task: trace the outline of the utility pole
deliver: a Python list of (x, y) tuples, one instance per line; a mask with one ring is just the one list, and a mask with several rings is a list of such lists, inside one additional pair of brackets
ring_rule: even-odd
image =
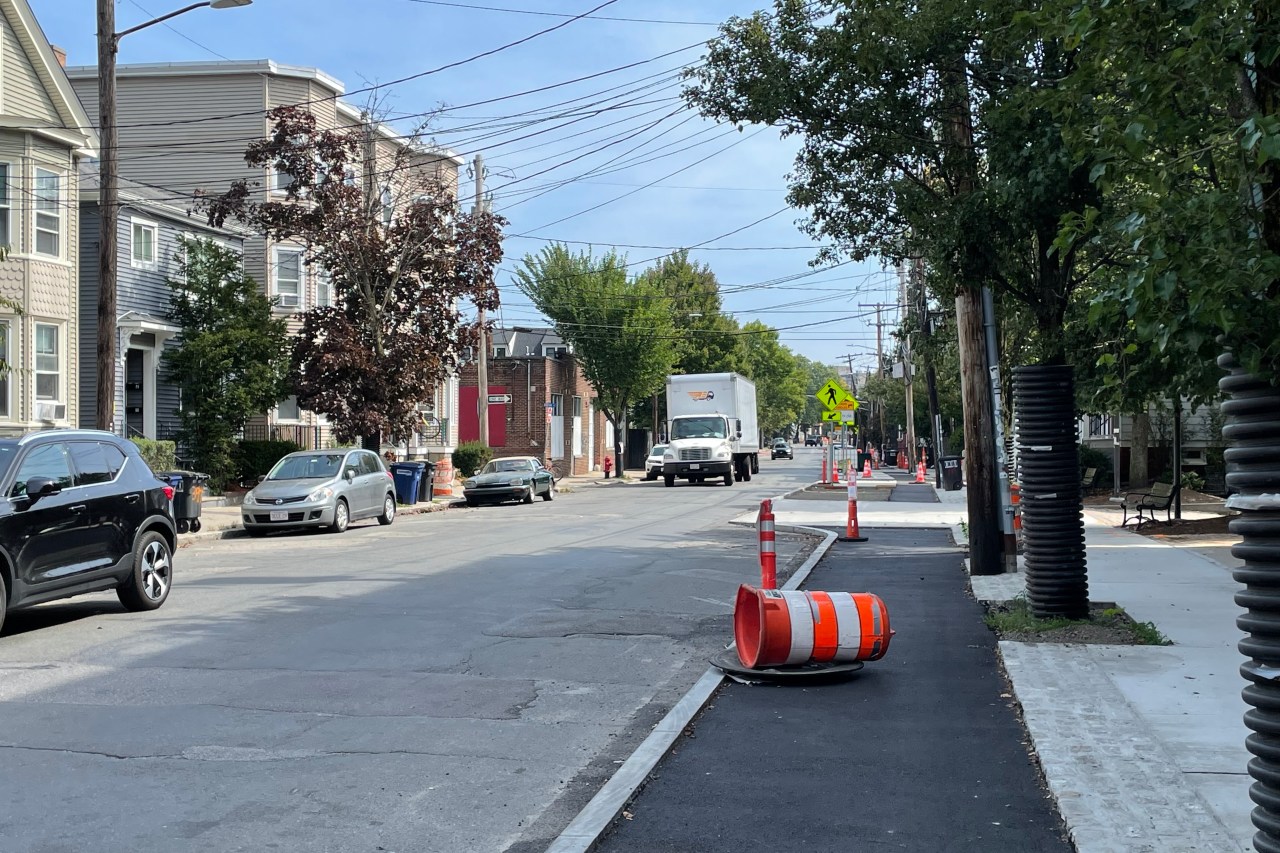
[[(478, 307), (478, 354), (477, 367), (479, 439), (484, 446), (489, 446), (488, 401), (488, 345), (484, 307)], [(484, 168), (482, 155), (477, 154), (473, 161), (475, 198), (472, 212), (478, 215), (484, 210)]]
[(932, 334), (931, 321), (928, 309), (928, 300), (924, 283), (924, 272), (923, 259), (913, 257), (910, 261), (911, 267), (911, 276), (915, 289), (914, 295), (919, 313), (922, 335), (925, 341), (924, 356), (930, 422), (933, 436), (935, 487), (942, 488), (942, 467), (943, 443), (936, 382), (936, 374), (932, 349), (928, 344)]
[(100, 197), (99, 272), (99, 290), (97, 310), (97, 358), (95, 426), (101, 430), (114, 431), (114, 410), (116, 379), (117, 295), (117, 235), (119, 206), (118, 183), (118, 155), (116, 109), (116, 62), (118, 39), (115, 33), (114, 0), (97, 0), (97, 17), (99, 113), (101, 151), (99, 169)]
[[(983, 283), (967, 279), (970, 273), (962, 270), (962, 278), (956, 293), (957, 341), (960, 361), (964, 418), (965, 458), (971, 575), (1002, 574), (1004, 570), (1001, 516), (996, 486), (995, 439), (991, 377), (988, 371), (982, 298)], [(944, 129), (947, 146), (945, 157), (954, 180), (956, 196), (963, 198), (975, 190), (978, 175), (968, 88), (962, 61), (957, 61), (954, 68), (944, 72), (942, 83), (950, 104)]]
[[(877, 337), (876, 344), (876, 373), (878, 377), (883, 376), (884, 363), (883, 348), (883, 338), (882, 331), (885, 324), (880, 315), (883, 310), (898, 306), (879, 303), (859, 303), (859, 307), (870, 308), (876, 312), (876, 320), (875, 324)], [(881, 445), (887, 444), (888, 439), (885, 416), (885, 408), (884, 401), (877, 401), (879, 437)]]

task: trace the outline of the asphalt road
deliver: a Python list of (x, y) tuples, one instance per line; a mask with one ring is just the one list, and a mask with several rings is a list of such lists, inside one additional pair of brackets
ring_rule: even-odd
[[(661, 482), (585, 486), (550, 503), (464, 509), (400, 519), (390, 529), (363, 522), (343, 535), (303, 534), (198, 543), (179, 551), (171, 599), (155, 614), (127, 614), (108, 596), (93, 596), (11, 614), (0, 640), (0, 844), (5, 853), (228, 851), (531, 851), (544, 849), (731, 638), (731, 600), (739, 582), (759, 577), (754, 533), (726, 526), (729, 519), (811, 478), (819, 457), (810, 449), (793, 461), (761, 461), (762, 471), (750, 484), (664, 487)], [(779, 535), (780, 568), (809, 543)]]

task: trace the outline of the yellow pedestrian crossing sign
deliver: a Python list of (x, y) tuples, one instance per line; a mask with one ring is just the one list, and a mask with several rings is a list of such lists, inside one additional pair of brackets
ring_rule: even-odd
[(852, 411), (858, 408), (857, 402), (853, 395), (843, 387), (835, 379), (830, 379), (819, 389), (815, 395), (819, 402), (826, 408), (830, 410), (847, 410)]

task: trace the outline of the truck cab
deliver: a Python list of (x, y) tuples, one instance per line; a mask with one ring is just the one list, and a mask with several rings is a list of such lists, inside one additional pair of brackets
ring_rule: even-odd
[(736, 441), (741, 436), (739, 423), (731, 424), (728, 417), (720, 414), (708, 414), (673, 418), (669, 424), (669, 442), (664, 453), (663, 474), (666, 485), (673, 485), (676, 478), (685, 479), (697, 484), (709, 479), (722, 478), (727, 486), (734, 482), (734, 452)]

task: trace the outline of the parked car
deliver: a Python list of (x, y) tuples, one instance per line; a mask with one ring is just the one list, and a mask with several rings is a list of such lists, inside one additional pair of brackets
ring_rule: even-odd
[(324, 527), (335, 533), (343, 533), (352, 521), (376, 517), (381, 525), (389, 525), (394, 521), (397, 509), (394, 482), (381, 457), (370, 451), (354, 448), (333, 449), (293, 452), (281, 458), (261, 482), (245, 495), (242, 511), (242, 525), (251, 536), (261, 536), (275, 530)]
[(804, 446), (808, 447), (813, 446), (818, 446), (819, 442), (819, 438), (815, 435), (807, 434), (804, 439)]
[(771, 448), (771, 459), (777, 459), (782, 458), (791, 459), (795, 458), (791, 447), (787, 442), (779, 440), (774, 442)]
[(0, 627), (6, 611), (81, 594), (114, 589), (126, 610), (152, 611), (164, 604), (172, 584), (176, 529), (171, 508), (174, 489), (156, 477), (133, 444), (108, 432), (86, 430), (51, 430), (0, 440), (0, 592)]
[(645, 461), (645, 480), (652, 481), (657, 479), (663, 474), (663, 455), (666, 448), (666, 444), (657, 444), (652, 447)]
[(535, 496), (540, 495), (544, 501), (552, 501), (554, 494), (554, 486), (552, 474), (536, 457), (518, 456), (491, 459), (475, 476), (464, 479), (464, 498), (468, 506), (476, 506), (482, 503), (495, 503), (514, 500), (528, 504), (533, 502)]

